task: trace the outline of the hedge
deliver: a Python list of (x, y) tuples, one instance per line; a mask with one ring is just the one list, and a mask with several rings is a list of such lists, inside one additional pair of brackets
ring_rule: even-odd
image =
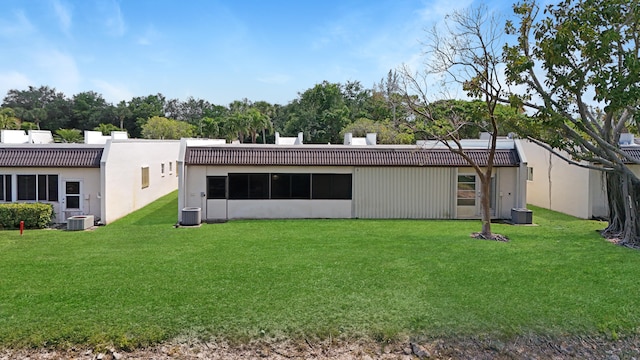
[(0, 204), (0, 228), (9, 229), (15, 229), (20, 227), (20, 221), (24, 221), (25, 228), (32, 229), (40, 229), (48, 227), (52, 223), (53, 213), (53, 207), (51, 204), (41, 203), (9, 203), (5, 204)]

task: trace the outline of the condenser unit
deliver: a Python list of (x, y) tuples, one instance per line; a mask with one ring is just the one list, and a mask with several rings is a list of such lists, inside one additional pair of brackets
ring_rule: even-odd
[(182, 220), (181, 225), (190, 226), (199, 225), (201, 221), (201, 207), (186, 207), (182, 209)]
[(76, 216), (72, 216), (67, 219), (67, 230), (86, 230), (94, 225), (94, 215), (78, 215)]

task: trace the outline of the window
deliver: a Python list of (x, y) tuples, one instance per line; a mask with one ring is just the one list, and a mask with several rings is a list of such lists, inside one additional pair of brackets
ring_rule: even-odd
[(161, 163), (161, 176), (164, 177), (165, 173), (165, 164), (163, 163)]
[(352, 199), (352, 174), (312, 174), (312, 199)]
[(457, 194), (457, 206), (475, 206), (476, 190), (476, 175), (458, 175)]
[(527, 180), (529, 181), (533, 181), (533, 168), (531, 167), (527, 167)]
[(36, 201), (36, 175), (17, 175), (17, 201), (26, 200), (31, 200)]
[[(17, 175), (17, 191), (18, 193), (17, 200), (22, 201), (58, 201), (58, 175)], [(5, 180), (5, 198), (10, 199), (11, 186), (11, 182)], [(8, 174), (5, 178), (9, 178)]]
[(226, 176), (207, 176), (207, 199), (226, 199)]
[(12, 202), (12, 179), (11, 175), (0, 175), (0, 201)]
[(142, 189), (150, 187), (149, 186), (149, 168), (148, 166), (146, 167), (142, 167), (141, 171)]
[(169, 174), (171, 175), (173, 171), (173, 162), (169, 162), (168, 165), (169, 163)]
[(271, 199), (310, 199), (311, 195), (310, 186), (310, 174), (283, 174), (280, 173), (276, 174), (271, 174)]
[(269, 174), (229, 174), (228, 178), (229, 184), (229, 199), (269, 199)]
[(67, 209), (80, 209), (80, 181), (66, 181), (65, 184), (66, 206)]

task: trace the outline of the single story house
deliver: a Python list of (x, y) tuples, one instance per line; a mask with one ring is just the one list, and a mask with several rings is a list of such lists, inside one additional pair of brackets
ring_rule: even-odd
[[(274, 145), (234, 144), (218, 145), (195, 139), (182, 139), (178, 162), (179, 180), (178, 218), (181, 224), (187, 215), (191, 224), (193, 208), (199, 211), (195, 222), (233, 219), (304, 218), (474, 219), (480, 218), (479, 181), (474, 171), (462, 157), (450, 151), (442, 143), (426, 142), (420, 145), (372, 145), (355, 146), (351, 145)], [(511, 219), (511, 210), (525, 208), (527, 163), (518, 140), (500, 138), (495, 158), (492, 182), (491, 206), (494, 218)], [(469, 140), (462, 143), (468, 154), (481, 164), (486, 164), (488, 157), (488, 140)]]
[[(571, 215), (582, 219), (601, 218), (607, 218), (609, 214), (605, 176), (604, 172), (573, 165), (542, 147), (530, 141), (523, 140), (522, 145), (528, 161), (527, 190), (527, 203), (537, 206)], [(635, 142), (632, 134), (625, 134), (621, 138), (621, 149), (640, 161), (640, 145)], [(629, 166), (636, 175), (640, 176), (640, 165), (630, 164)], [(562, 153), (566, 158), (569, 154)]]
[(99, 143), (67, 144), (0, 143), (0, 202), (44, 202), (53, 204), (55, 216), (54, 222), (65, 223), (69, 217), (81, 215), (93, 215), (96, 221), (106, 224), (130, 213), (175, 190), (178, 183), (176, 161), (180, 145), (179, 141), (144, 140), (134, 139), (110, 139), (105, 142), (100, 139)]

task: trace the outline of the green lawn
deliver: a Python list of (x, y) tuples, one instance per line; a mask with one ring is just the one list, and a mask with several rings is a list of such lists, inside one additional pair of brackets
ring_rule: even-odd
[(594, 230), (604, 228), (604, 223), (581, 220), (534, 208), (534, 226), (493, 225), (494, 231), (511, 237), (508, 243), (470, 239), (469, 233), (480, 230), (480, 221), (354, 220), (315, 220), (235, 221), (192, 228), (173, 228), (177, 214), (177, 197), (174, 193), (119, 221), (91, 232), (41, 230), (0, 232), (0, 346), (53, 346), (114, 344), (123, 347), (143, 345), (178, 336), (219, 336), (236, 341), (268, 336), (313, 337), (340, 336), (370, 336), (381, 341), (399, 336), (463, 336), (473, 334), (500, 336), (535, 333), (549, 335), (574, 334), (636, 334), (640, 326), (640, 252), (606, 243)]

